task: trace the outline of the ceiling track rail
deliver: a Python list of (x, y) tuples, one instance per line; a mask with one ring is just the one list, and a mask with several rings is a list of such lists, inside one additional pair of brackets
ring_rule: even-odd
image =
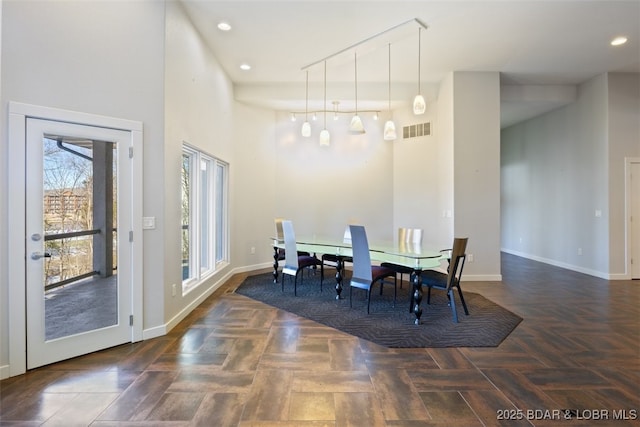
[(383, 35), (393, 31), (408, 24), (415, 23), (424, 29), (428, 29), (428, 26), (423, 22), (417, 18), (415, 18), (405, 21), (385, 30), (375, 34), (349, 46), (344, 48), (339, 51), (306, 65), (301, 68), (302, 71), (306, 70), (312, 67), (355, 48), (361, 45), (377, 38)]

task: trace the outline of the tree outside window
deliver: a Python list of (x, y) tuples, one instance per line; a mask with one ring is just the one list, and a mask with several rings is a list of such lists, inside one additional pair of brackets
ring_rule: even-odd
[(183, 293), (191, 289), (216, 271), (219, 265), (228, 260), (227, 217), (227, 177), (228, 165), (223, 162), (188, 145), (184, 145), (182, 156), (181, 186), (182, 190), (181, 199), (181, 236)]

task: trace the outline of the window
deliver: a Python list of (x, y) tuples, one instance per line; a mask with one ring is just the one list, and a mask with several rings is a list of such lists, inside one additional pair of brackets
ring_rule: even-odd
[(186, 292), (214, 272), (221, 264), (226, 262), (228, 257), (227, 218), (227, 178), (228, 164), (184, 144), (182, 158), (182, 266), (183, 292)]

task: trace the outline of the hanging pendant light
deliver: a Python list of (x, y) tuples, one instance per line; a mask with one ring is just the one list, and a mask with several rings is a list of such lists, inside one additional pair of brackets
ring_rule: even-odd
[(329, 132), (326, 128), (326, 108), (327, 110), (326, 102), (326, 61), (324, 61), (324, 127), (320, 134), (319, 144), (322, 146), (330, 146), (330, 136)]
[(413, 101), (413, 111), (415, 115), (424, 114), (426, 109), (426, 103), (424, 98), (421, 94), (421, 86), (420, 82), (421, 72), (420, 65), (421, 67), (421, 27), (419, 27), (419, 33), (418, 56), (418, 93), (415, 97)]
[(357, 55), (358, 54), (354, 53), (355, 77), (355, 114), (352, 119), (350, 124), (349, 131), (352, 134), (361, 134), (366, 133), (361, 119), (358, 114), (358, 107), (357, 84)]
[(308, 69), (306, 72), (306, 90), (305, 111), (305, 120), (303, 124), (301, 129), (301, 133), (303, 137), (310, 137), (311, 133), (311, 128), (310, 124), (308, 120)]
[(385, 123), (383, 132), (384, 140), (390, 141), (396, 139), (397, 137), (395, 124), (391, 118), (391, 45), (389, 42), (388, 49), (388, 105), (389, 119)]

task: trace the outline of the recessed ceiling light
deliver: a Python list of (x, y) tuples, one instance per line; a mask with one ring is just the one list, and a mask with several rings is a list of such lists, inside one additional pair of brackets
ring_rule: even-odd
[(615, 38), (611, 41), (611, 45), (613, 46), (617, 46), (625, 44), (627, 42), (627, 38), (623, 36), (620, 36)]
[(223, 21), (219, 23), (218, 24), (217, 26), (219, 30), (224, 31), (230, 31), (231, 29), (231, 25), (228, 23)]
[(246, 71), (250, 70), (251, 68), (252, 67), (248, 64), (244, 63), (240, 65), (240, 69)]

